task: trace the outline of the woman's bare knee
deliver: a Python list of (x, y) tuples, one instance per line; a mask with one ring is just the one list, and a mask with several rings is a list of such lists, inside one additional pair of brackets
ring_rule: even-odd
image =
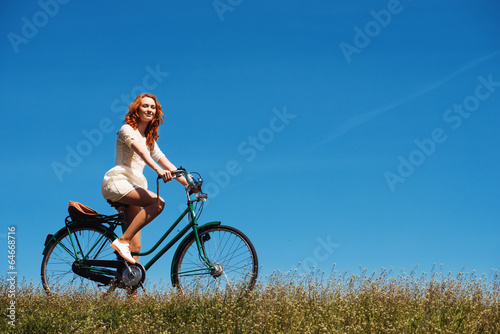
[(144, 209), (147, 215), (147, 221), (149, 222), (155, 218), (163, 211), (165, 204), (164, 200), (160, 197), (159, 200), (156, 198), (150, 203), (146, 206), (145, 205)]
[(158, 210), (160, 214), (163, 210), (165, 206), (165, 202), (161, 196), (157, 202)]

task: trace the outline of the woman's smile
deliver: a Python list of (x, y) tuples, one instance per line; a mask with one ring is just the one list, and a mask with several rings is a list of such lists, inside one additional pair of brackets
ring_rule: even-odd
[(139, 107), (139, 114), (141, 121), (146, 122), (153, 120), (156, 114), (156, 105), (155, 101), (151, 98), (147, 97), (144, 97), (141, 102), (142, 102), (140, 106)]

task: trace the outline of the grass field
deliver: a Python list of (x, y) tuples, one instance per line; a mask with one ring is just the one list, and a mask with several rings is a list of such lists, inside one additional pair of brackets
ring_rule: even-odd
[[(202, 292), (189, 296), (178, 295), (174, 290), (151, 287), (135, 301), (119, 293), (103, 298), (100, 291), (64, 291), (60, 294), (49, 296), (34, 283), (19, 282), (13, 299), (9, 297), (9, 283), (2, 278), (0, 304), (4, 314), (0, 327), (0, 332), (25, 333), (500, 333), (500, 283), (497, 271), (479, 277), (473, 273), (461, 273), (453, 277), (449, 274), (430, 272), (417, 276), (415, 272), (394, 274), (390, 271), (383, 270), (368, 277), (364, 271), (357, 275), (347, 272), (327, 276), (320, 272), (300, 275), (298, 271), (278, 272), (266, 277), (262, 277), (253, 291), (243, 298), (238, 298), (231, 294), (208, 295)], [(9, 324), (7, 307), (15, 300), (15, 321)]]

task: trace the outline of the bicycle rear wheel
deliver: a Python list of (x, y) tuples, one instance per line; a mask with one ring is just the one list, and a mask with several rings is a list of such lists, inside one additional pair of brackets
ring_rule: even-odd
[(80, 291), (87, 291), (90, 289), (96, 289), (102, 285), (77, 274), (75, 271), (77, 264), (84, 260), (115, 260), (119, 259), (110, 246), (114, 236), (103, 227), (96, 225), (81, 224), (72, 226), (67, 230), (56, 236), (56, 240), (49, 245), (42, 261), (41, 272), (42, 285), (47, 293), (55, 292)]
[(221, 226), (211, 226), (198, 230), (200, 243), (213, 269), (210, 269), (200, 255), (194, 234), (180, 245), (174, 263), (172, 271), (173, 283), (181, 293), (190, 294), (200, 292), (205, 293), (222, 292), (243, 293), (252, 289), (256, 281), (258, 273), (258, 261), (256, 252), (250, 240), (240, 231), (232, 227), (219, 225)]

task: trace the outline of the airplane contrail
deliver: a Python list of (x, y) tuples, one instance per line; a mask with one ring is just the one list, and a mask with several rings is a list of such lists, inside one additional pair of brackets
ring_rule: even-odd
[(488, 55), (477, 59), (460, 68), (444, 78), (413, 94), (406, 98), (398, 100), (388, 105), (350, 118), (332, 131), (328, 136), (328, 137), (310, 147), (307, 151), (310, 151), (330, 142), (376, 117), (400, 106), (427, 93), (438, 88), (462, 73), (478, 65), (499, 54), (500, 54), (500, 50), (498, 50)]

